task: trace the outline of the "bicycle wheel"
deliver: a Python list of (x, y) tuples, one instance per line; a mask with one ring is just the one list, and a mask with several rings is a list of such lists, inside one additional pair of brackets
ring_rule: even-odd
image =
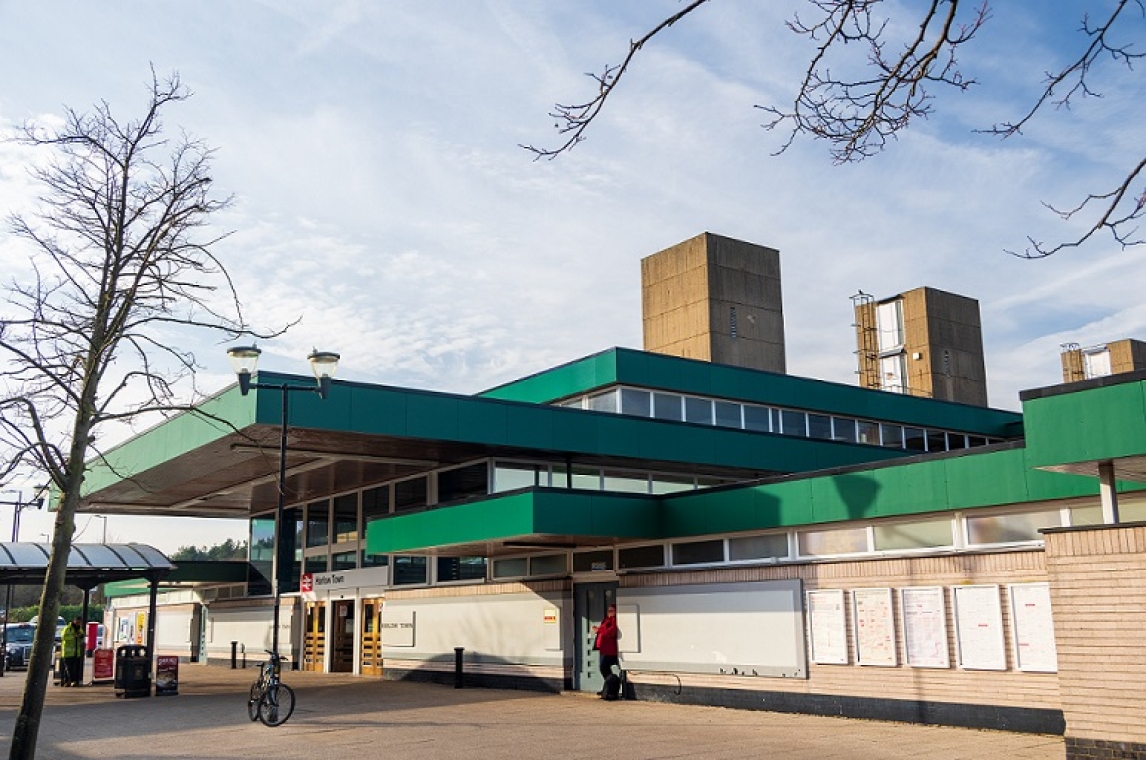
[(262, 689), (260, 683), (256, 682), (251, 687), (247, 705), (249, 719), (253, 722), (259, 719), (259, 706), (262, 695)]
[(295, 707), (295, 699), (293, 690), (288, 685), (281, 683), (268, 686), (259, 702), (258, 716), (260, 721), (270, 727), (281, 725), (289, 719)]

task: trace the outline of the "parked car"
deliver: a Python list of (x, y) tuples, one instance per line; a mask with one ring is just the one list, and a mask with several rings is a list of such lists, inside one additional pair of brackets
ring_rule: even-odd
[(30, 623), (13, 623), (5, 625), (7, 642), (6, 661), (6, 669), (26, 668), (29, 660), (36, 626)]

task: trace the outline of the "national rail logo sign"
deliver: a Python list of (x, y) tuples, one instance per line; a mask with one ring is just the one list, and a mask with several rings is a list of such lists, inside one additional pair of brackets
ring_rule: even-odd
[(305, 573), (301, 575), (300, 590), (303, 593), (308, 593), (313, 592), (314, 582), (313, 573)]

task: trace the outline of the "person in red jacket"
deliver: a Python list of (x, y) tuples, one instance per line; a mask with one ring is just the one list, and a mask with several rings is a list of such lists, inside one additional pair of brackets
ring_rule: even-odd
[(616, 605), (609, 605), (605, 617), (596, 628), (595, 648), (599, 651), (599, 668), (603, 678), (607, 679), (612, 673), (612, 666), (619, 665), (618, 650), (618, 643), (619, 631), (616, 618)]

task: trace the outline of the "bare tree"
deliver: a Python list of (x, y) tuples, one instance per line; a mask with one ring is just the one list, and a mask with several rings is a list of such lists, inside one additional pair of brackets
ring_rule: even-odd
[[(227, 206), (231, 198), (213, 198), (209, 169), (213, 150), (185, 135), (170, 141), (164, 136), (161, 113), (191, 96), (175, 75), (162, 80), (152, 72), (147, 110), (141, 119), (121, 123), (103, 101), (88, 114), (66, 110), (63, 126), (53, 129), (27, 123), (15, 139), (50, 152), (50, 159), (30, 170), (42, 190), (35, 213), (10, 217), (11, 232), (29, 245), (29, 264), (25, 276), (6, 287), (8, 298), (0, 320), (0, 379), (0, 476), (28, 467), (45, 472), (59, 498), (51, 555), (40, 601), (40, 620), (56, 620), (88, 459), (99, 456), (98, 433), (103, 426), (139, 415), (187, 408), (176, 402), (181, 382), (194, 379), (195, 357), (175, 344), (173, 333), (188, 326), (220, 331), (226, 336), (249, 334), (233, 284), (210, 248), (221, 239), (206, 229), (210, 216)], [(54, 645), (54, 625), (37, 627), (24, 693), (13, 734), (10, 758), (34, 758)]]
[[(882, 152), (893, 138), (919, 118), (932, 114), (935, 86), (965, 90), (977, 83), (960, 72), (957, 55), (992, 17), (986, 0), (928, 0), (906, 23), (894, 25), (884, 12), (887, 0), (807, 0), (813, 12), (807, 19), (797, 16), (787, 23), (790, 30), (813, 41), (814, 51), (789, 107), (757, 106), (770, 115), (765, 127), (788, 131), (778, 151), (783, 153), (800, 135), (826, 140), (836, 163), (860, 161)], [(1127, 25), (1130, 14), (1146, 15), (1144, 0), (1116, 0), (1102, 18), (1083, 17), (1079, 31), (1084, 44), (1062, 69), (1047, 72), (1041, 91), (1024, 114), (1014, 122), (1001, 122), (979, 131), (1006, 138), (1017, 134), (1044, 108), (1069, 108), (1079, 98), (1099, 96), (1087, 78), (1104, 58), (1131, 68), (1146, 52), (1136, 52), (1131, 44), (1116, 41), (1115, 31)], [(1092, 193), (1071, 209), (1044, 204), (1065, 220), (1084, 212), (1094, 214), (1083, 234), (1072, 240), (1050, 245), (1028, 236), (1028, 248), (1014, 255), (1037, 259), (1079, 246), (1105, 230), (1122, 248), (1146, 242), (1138, 233), (1138, 222), (1146, 213), (1146, 157), (1142, 158), (1108, 191)], [(602, 74), (590, 74), (598, 92), (588, 101), (567, 105), (558, 103), (550, 114), (565, 142), (552, 149), (522, 145), (537, 158), (554, 158), (578, 145), (640, 50), (651, 39), (710, 0), (695, 0), (633, 42), (621, 64), (606, 66)], [(853, 76), (846, 73), (858, 67), (846, 52), (862, 50), (865, 59)], [(909, 31), (903, 39), (893, 38), (892, 29)]]

